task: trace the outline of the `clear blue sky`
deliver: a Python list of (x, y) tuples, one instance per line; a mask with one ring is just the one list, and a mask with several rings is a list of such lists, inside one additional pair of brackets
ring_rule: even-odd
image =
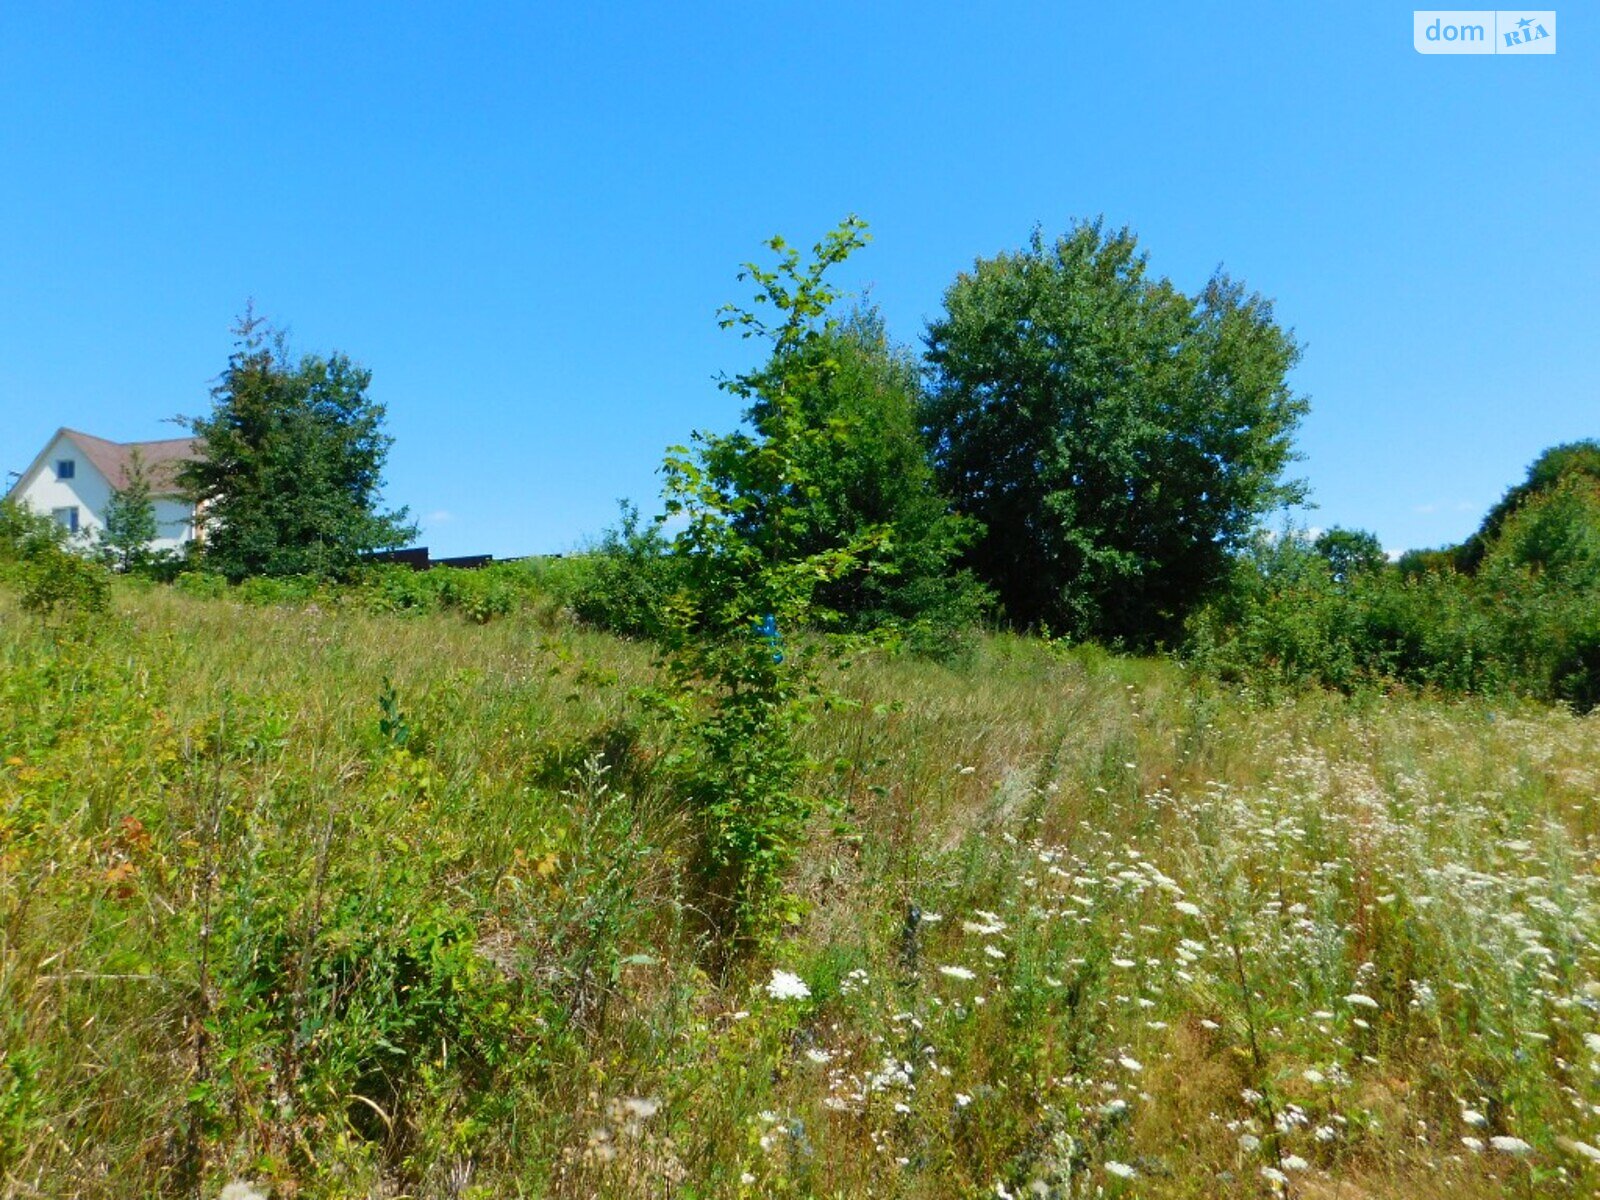
[(716, 306), (743, 294), (734, 273), (775, 231), (808, 244), (851, 211), (869, 220), (874, 242), (851, 262), (847, 281), (881, 305), (895, 337), (917, 343), (948, 282), (971, 262), (1096, 213), (1137, 230), (1156, 270), (1197, 288), (1218, 263), (1270, 297), (1307, 346), (1293, 382), (1313, 400), (1300, 440), (1320, 524), (1372, 528), (1390, 548), (1459, 540), (1545, 445), (1600, 434), (1600, 86), (1591, 5), (1562, 9), (1555, 57), (1419, 56), (1412, 48), (1412, 9), (1395, 3), (712, 5), (69, 4), (10, 1), (0, 8), (0, 470), (23, 468), (62, 423), (121, 441), (175, 435), (165, 416), (203, 411), (245, 300), (290, 330), (299, 350), (341, 350), (370, 367), (394, 437), (386, 497), (411, 507), (436, 553), (559, 551), (610, 522), (618, 496), (653, 503), (662, 448), (696, 428), (729, 429), (739, 414), (712, 376), (746, 365), (747, 346), (715, 327)]

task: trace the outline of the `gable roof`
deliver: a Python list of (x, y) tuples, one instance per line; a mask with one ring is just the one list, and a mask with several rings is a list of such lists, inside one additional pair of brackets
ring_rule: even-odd
[(78, 446), (114, 489), (121, 489), (127, 486), (134, 451), (138, 452), (153, 494), (168, 495), (177, 494), (176, 471), (180, 464), (197, 457), (196, 438), (183, 438), (127, 443), (116, 443), (64, 427), (60, 432)]

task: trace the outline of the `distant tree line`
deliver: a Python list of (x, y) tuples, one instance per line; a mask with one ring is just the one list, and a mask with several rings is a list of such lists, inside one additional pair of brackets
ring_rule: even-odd
[[(1192, 295), (1152, 270), (1133, 233), (1095, 220), (976, 263), (952, 282), (918, 352), (893, 340), (874, 307), (837, 312), (838, 293), (821, 276), (865, 241), (864, 224), (852, 218), (819, 245), (809, 265), (779, 238), (777, 267), (745, 266), (757, 303), (723, 310), (723, 326), (769, 343), (769, 359), (755, 371), (722, 381), (744, 406), (742, 426), (729, 433), (698, 433), (666, 457), (667, 511), (646, 519), (631, 505), (581, 561), (559, 573), (562, 598), (584, 621), (628, 635), (668, 640), (685, 622), (732, 631), (754, 613), (727, 618), (727, 596), (760, 593), (751, 581), (810, 563), (803, 623), (939, 655), (954, 652), (984, 623), (1135, 649), (1173, 649), (1211, 671), (1266, 687), (1313, 683), (1351, 688), (1392, 681), (1451, 690), (1509, 690), (1591, 706), (1600, 700), (1600, 441), (1575, 442), (1546, 451), (1462, 545), (1409, 553), (1392, 565), (1373, 534), (1336, 528), (1316, 536), (1266, 533), (1272, 514), (1306, 497), (1305, 484), (1287, 475), (1307, 402), (1288, 382), (1301, 349), (1268, 300), (1220, 271)], [(342, 355), (290, 357), (281, 337), (248, 312), (206, 415), (182, 418), (203, 449), (179, 479), (199, 505), (203, 536), (186, 565), (229, 580), (302, 579), (310, 585), (375, 577), (366, 557), (414, 537), (406, 512), (381, 509), (385, 409), (368, 396), (371, 374)], [(147, 482), (136, 466), (109, 512), (98, 553), (118, 570), (174, 569), (146, 555), (154, 520)], [(430, 606), (460, 589), (464, 608), (489, 616), (513, 606), (522, 590), (506, 582), (429, 589), (387, 580), (385, 604)], [(687, 506), (712, 515), (687, 535), (671, 530)]]
[(1314, 683), (1348, 690), (1396, 682), (1437, 691), (1524, 695), (1567, 702), (1582, 712), (1600, 705), (1600, 441), (1586, 440), (1550, 448), (1540, 456), (1470, 537), (1458, 546), (1407, 553), (1392, 565), (1378, 552), (1372, 535), (1333, 530), (1313, 538), (1291, 532), (1274, 537), (1261, 533), (1236, 561), (1231, 584), (1191, 620), (1187, 651), (1198, 664), (1221, 675), (1268, 689)]
[[(770, 561), (856, 546), (858, 565), (819, 586), (811, 613), (822, 624), (901, 637), (914, 649), (948, 653), (981, 621), (1141, 649), (1167, 647), (1205, 669), (1267, 689), (1313, 684), (1352, 688), (1397, 682), (1449, 691), (1513, 692), (1591, 707), (1600, 701), (1600, 442), (1580, 442), (1548, 450), (1461, 546), (1411, 553), (1393, 565), (1371, 532), (1268, 533), (1271, 514), (1305, 498), (1304, 484), (1288, 476), (1295, 432), (1309, 405), (1288, 383), (1300, 347), (1263, 297), (1220, 272), (1193, 296), (1152, 272), (1132, 233), (1092, 221), (1051, 242), (1036, 233), (1024, 249), (977, 262), (946, 290), (944, 311), (928, 325), (923, 356), (891, 342), (875, 309), (823, 321), (800, 393), (783, 405), (757, 374), (741, 431), (702, 439), (701, 465), (727, 494), (736, 532)], [(625, 633), (656, 636), (661, 603), (688, 579), (684, 550), (632, 510), (602, 538), (574, 605), (584, 618)], [(773, 451), (780, 440), (805, 447), (805, 462)], [(779, 426), (797, 421), (813, 434), (800, 441)]]

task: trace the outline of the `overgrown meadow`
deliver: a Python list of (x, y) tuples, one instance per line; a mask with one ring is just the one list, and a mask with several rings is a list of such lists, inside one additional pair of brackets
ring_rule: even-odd
[(683, 731), (642, 699), (660, 671), (652, 648), (582, 629), (553, 597), (482, 625), (454, 613), (372, 615), (327, 597), (266, 607), (117, 582), (108, 614), (84, 625), (22, 612), (15, 591), (0, 590), (0, 1194), (18, 1197), (216, 1195), (232, 1183), (280, 1197), (1584, 1196), (1600, 1187), (1600, 953), (1593, 944), (1600, 863), (1600, 718), (1520, 702), (1312, 692), (1260, 702), (1164, 662), (994, 635), (947, 665), (876, 651), (814, 661), (833, 698), (800, 733), (811, 812), (775, 930), (747, 954), (720, 955), (695, 882), (696, 834), (671, 783)]

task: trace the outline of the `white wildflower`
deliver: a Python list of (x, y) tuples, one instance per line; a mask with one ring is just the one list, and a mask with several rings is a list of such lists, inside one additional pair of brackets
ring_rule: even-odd
[(1361, 993), (1351, 993), (1344, 997), (1346, 1003), (1352, 1006), (1373, 1009), (1378, 1009), (1380, 1006), (1377, 1001)]
[(1134, 1177), (1138, 1172), (1131, 1166), (1117, 1161), (1107, 1160), (1104, 1165), (1108, 1174), (1125, 1179)]
[(766, 986), (766, 991), (769, 997), (780, 1000), (801, 1000), (809, 998), (811, 994), (809, 987), (800, 977), (792, 973), (775, 969), (770, 980)]
[(1136, 1073), (1141, 1072), (1144, 1066), (1137, 1060), (1129, 1056), (1125, 1055), (1119, 1057), (1118, 1062), (1125, 1070)]
[(1557, 1139), (1557, 1143), (1562, 1149), (1594, 1162), (1600, 1163), (1600, 1150), (1590, 1144), (1572, 1139), (1563, 1137)]
[(1520, 1138), (1502, 1135), (1489, 1138), (1489, 1144), (1496, 1150), (1509, 1155), (1520, 1156), (1528, 1154), (1532, 1149), (1532, 1145)]
[(226, 1185), (219, 1194), (218, 1200), (267, 1200), (267, 1195), (250, 1182), (236, 1181)]
[(959, 966), (939, 966), (939, 970), (941, 974), (960, 980), (971, 980), (975, 978), (975, 973), (969, 969)]

